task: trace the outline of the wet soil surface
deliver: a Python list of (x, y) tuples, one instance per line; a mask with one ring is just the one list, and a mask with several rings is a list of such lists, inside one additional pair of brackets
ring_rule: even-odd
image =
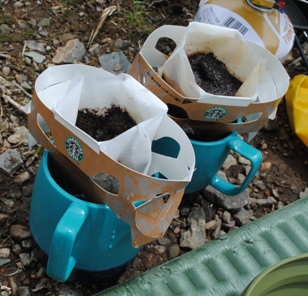
[(230, 73), (224, 64), (215, 57), (213, 53), (203, 54), (205, 53), (196, 53), (189, 56), (188, 59), (192, 69), (194, 76), (195, 80), (199, 87), (209, 93), (217, 95), (230, 96), (234, 96), (242, 84), (243, 83)]
[(98, 141), (104, 141), (112, 139), (136, 125), (136, 122), (132, 118), (127, 111), (118, 106), (113, 105), (109, 108), (106, 108), (106, 110), (101, 110), (102, 114), (100, 114), (100, 110), (86, 109), (79, 110), (77, 117), (76, 126), (88, 134), (93, 138)]

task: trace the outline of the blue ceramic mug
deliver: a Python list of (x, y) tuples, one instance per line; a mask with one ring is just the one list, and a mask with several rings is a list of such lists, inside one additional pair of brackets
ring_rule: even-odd
[(49, 153), (45, 150), (36, 177), (33, 190), (30, 211), (30, 228), (35, 241), (40, 248), (48, 257), (46, 272), (50, 277), (59, 281), (66, 281), (70, 276), (73, 270), (77, 270), (93, 272), (107, 272), (111, 275), (113, 270), (125, 265), (137, 255), (139, 248), (133, 248), (130, 226), (117, 217), (108, 206), (91, 202), (77, 198), (74, 194), (79, 194), (72, 182), (75, 177), (74, 174), (64, 174), (62, 169), (55, 164)]
[[(191, 141), (195, 154), (196, 162), (195, 169), (191, 181), (187, 186), (184, 193), (192, 193), (197, 192), (203, 189), (208, 185), (210, 185), (226, 195), (234, 196), (244, 191), (252, 180), (257, 172), (262, 161), (262, 155), (260, 151), (248, 144), (237, 135), (236, 131), (221, 138), (206, 139), (202, 141), (191, 139)], [(232, 150), (249, 160), (251, 163), (251, 168), (243, 183), (239, 186), (234, 185), (223, 179), (217, 174), (226, 160), (231, 150)]]

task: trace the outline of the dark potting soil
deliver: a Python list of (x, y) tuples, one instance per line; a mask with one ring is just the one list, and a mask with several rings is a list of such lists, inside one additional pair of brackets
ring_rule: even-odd
[(188, 57), (197, 85), (205, 91), (215, 95), (234, 96), (242, 84), (242, 82), (235, 77), (229, 72), (224, 63), (217, 59), (213, 53), (196, 53), (189, 56)]
[(136, 123), (129, 114), (126, 110), (114, 105), (109, 108), (105, 108), (102, 113), (102, 110), (92, 109), (87, 108), (79, 110), (77, 115), (76, 126), (82, 130), (93, 138), (97, 141), (104, 141), (112, 139), (122, 133), (126, 131), (136, 125)]

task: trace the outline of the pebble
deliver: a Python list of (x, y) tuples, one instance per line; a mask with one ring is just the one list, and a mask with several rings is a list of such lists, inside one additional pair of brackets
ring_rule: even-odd
[(10, 175), (17, 171), (22, 165), (23, 163), (20, 152), (14, 149), (7, 149), (5, 152), (0, 155), (0, 171), (7, 174), (8, 175)]
[(30, 288), (27, 286), (19, 286), (18, 289), (18, 295), (21, 296), (31, 296), (32, 294)]
[(0, 258), (8, 258), (10, 255), (10, 249), (8, 248), (1, 248), (0, 251)]
[(2, 69), (2, 73), (6, 76), (10, 75), (11, 71), (10, 67), (4, 66)]
[(233, 214), (233, 218), (235, 221), (237, 226), (242, 226), (248, 223), (250, 220), (253, 214), (252, 210), (247, 210), (242, 207), (234, 216)]
[(57, 64), (73, 64), (81, 61), (83, 57), (84, 57), (86, 53), (86, 49), (83, 43), (81, 42), (77, 39), (72, 39), (74, 40), (69, 40), (64, 47), (61, 47), (57, 48), (55, 55), (52, 60), (52, 63)]
[(179, 256), (180, 252), (180, 248), (178, 244), (172, 244), (168, 247), (167, 252), (168, 257), (170, 260), (175, 258)]
[(19, 224), (15, 224), (11, 226), (10, 231), (10, 235), (12, 239), (15, 239), (21, 241), (25, 239), (28, 239), (32, 237), (32, 235), (29, 229), (25, 226)]
[(19, 255), (22, 251), (22, 249), (20, 245), (18, 244), (14, 244), (12, 247), (12, 252), (17, 255)]
[(223, 165), (223, 169), (228, 169), (232, 166), (237, 165), (237, 161), (233, 155), (231, 154), (229, 154), (226, 160)]
[(105, 70), (117, 75), (121, 73), (126, 73), (131, 64), (128, 60), (126, 56), (123, 52), (114, 52), (109, 54), (105, 54), (99, 57), (99, 60), (100, 64)]
[(8, 215), (3, 213), (0, 213), (0, 226), (1, 226), (7, 221), (8, 217)]
[(20, 253), (19, 256), (20, 259), (22, 264), (25, 266), (29, 266), (30, 265), (32, 261), (31, 257), (29, 253)]
[(187, 219), (189, 225), (189, 229), (181, 234), (180, 246), (189, 248), (194, 249), (204, 244), (205, 243), (206, 235), (206, 229), (205, 214), (202, 208), (200, 207), (193, 207)]
[(159, 238), (158, 239), (158, 243), (162, 246), (166, 246), (171, 244), (171, 240), (169, 238), (165, 237), (161, 237)]
[(159, 254), (160, 255), (165, 253), (166, 252), (166, 248), (165, 246), (157, 245), (155, 247), (154, 245), (154, 250), (155, 254)]
[(266, 172), (270, 171), (271, 167), (272, 167), (272, 163), (270, 162), (265, 162), (267, 161), (263, 162), (262, 162), (259, 169), (261, 173), (262, 172)]
[(16, 176), (13, 181), (15, 183), (19, 183), (21, 184), (25, 182), (26, 181), (30, 180), (32, 178), (31, 174), (27, 171), (25, 171), (21, 173)]

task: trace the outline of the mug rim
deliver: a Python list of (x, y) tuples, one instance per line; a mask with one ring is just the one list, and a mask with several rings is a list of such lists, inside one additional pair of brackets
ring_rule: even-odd
[(231, 132), (228, 136), (224, 137), (221, 139), (210, 141), (202, 141), (190, 139), (190, 141), (192, 144), (196, 144), (205, 146), (205, 145), (207, 146), (220, 144), (225, 141), (227, 141), (227, 139), (233, 137), (237, 137), (238, 133), (236, 132)]

